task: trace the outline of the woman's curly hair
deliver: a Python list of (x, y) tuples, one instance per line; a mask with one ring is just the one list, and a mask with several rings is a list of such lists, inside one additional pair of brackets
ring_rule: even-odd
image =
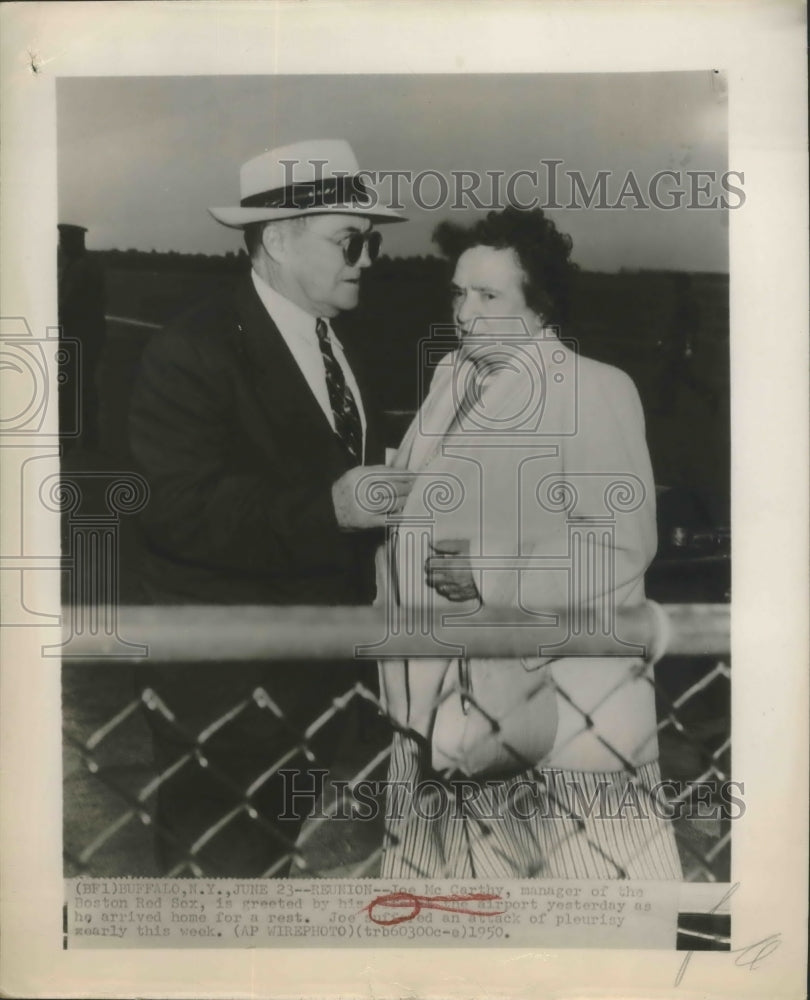
[(572, 280), (578, 266), (570, 260), (572, 241), (568, 235), (561, 233), (539, 208), (528, 210), (508, 206), (500, 212), (492, 211), (467, 229), (447, 220), (442, 222), (434, 230), (433, 238), (443, 255), (455, 261), (464, 251), (476, 246), (485, 246), (497, 249), (512, 249), (517, 256), (524, 276), (523, 290), (527, 305), (551, 325), (561, 325), (567, 319), (570, 302)]

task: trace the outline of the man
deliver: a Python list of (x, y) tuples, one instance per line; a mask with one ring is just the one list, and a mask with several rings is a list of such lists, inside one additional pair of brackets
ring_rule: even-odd
[[(390, 482), (400, 508), (413, 478), (376, 465), (383, 453), (359, 368), (335, 337), (329, 320), (358, 305), (360, 275), (379, 251), (380, 236), (372, 224), (399, 220), (397, 213), (374, 205), (360, 181), (358, 162), (346, 141), (309, 141), (265, 152), (242, 166), (240, 206), (209, 210), (224, 225), (243, 229), (253, 269), (231, 298), (205, 304), (153, 340), (144, 353), (131, 411), (131, 447), (150, 485), (150, 500), (142, 519), (145, 552), (143, 583), (150, 600), (160, 603), (322, 605), (369, 603), (373, 596), (373, 554), (386, 514), (367, 510), (358, 497), (357, 484), (369, 471)], [(149, 714), (159, 772), (167, 777), (160, 787), (157, 816), (160, 852), (165, 870), (233, 876), (284, 875), (302, 816), (294, 816), (290, 781), (273, 772), (277, 762), (299, 771), (294, 791), (313, 786), (306, 767), (323, 768), (325, 745), (335, 755), (335, 725), (307, 739), (303, 731), (361, 676), (356, 665), (328, 663), (150, 666), (141, 679), (159, 694)], [(347, 736), (346, 717), (337, 721), (337, 731)], [(233, 720), (217, 722), (232, 710)]]

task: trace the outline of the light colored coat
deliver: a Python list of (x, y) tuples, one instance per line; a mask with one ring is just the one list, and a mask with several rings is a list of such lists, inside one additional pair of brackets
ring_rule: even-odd
[[(575, 614), (597, 608), (608, 621), (613, 610), (644, 602), (643, 576), (656, 550), (655, 493), (640, 401), (632, 381), (618, 369), (578, 356), (552, 334), (500, 346), (485, 357), (501, 361), (483, 380), (473, 411), (464, 390), (475, 378), (474, 366), (457, 351), (438, 364), (428, 396), (403, 441), (394, 464), (421, 473), (403, 512), (406, 521), (382, 571), (397, 577), (400, 603), (472, 613), (478, 603), (451, 604), (424, 584), (425, 523), (432, 522), (432, 541), (465, 539), (473, 558), (491, 558), (494, 566), (475, 569), (476, 582), (484, 607), (518, 608), (541, 615), (563, 609)], [(637, 657), (569, 657), (521, 660), (522, 672), (535, 675), (532, 690), (517, 685), (515, 660), (468, 660), (474, 699), (503, 724), (508, 719), (511, 736), (522, 731), (521, 752), (554, 768), (607, 771), (656, 759), (654, 690)], [(435, 767), (464, 757), (475, 771), (474, 742), (492, 731), (484, 715), (462, 716), (459, 697), (447, 697), (458, 684), (453, 660), (389, 661), (381, 663), (382, 694), (394, 719), (427, 735), (432, 731)], [(508, 556), (535, 560), (524, 568), (497, 566)], [(442, 698), (440, 724), (430, 709)], [(449, 732), (447, 754), (436, 742)], [(442, 488), (455, 492), (453, 501), (441, 496)]]

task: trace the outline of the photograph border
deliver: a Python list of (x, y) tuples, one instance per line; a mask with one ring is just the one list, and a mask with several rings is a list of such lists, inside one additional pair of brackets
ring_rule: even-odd
[[(206, 75), (218, 73), (393, 72), (440, 65), (454, 72), (545, 71), (602, 71), (721, 67), (729, 77), (731, 169), (745, 170), (746, 206), (731, 215), (732, 524), (735, 547), (732, 652), (736, 677), (733, 693), (734, 774), (746, 782), (747, 812), (735, 832), (732, 954), (706, 954), (694, 957), (682, 986), (713, 996), (800, 996), (805, 968), (807, 767), (807, 485), (807, 241), (807, 192), (804, 6), (797, 3), (698, 5), (523, 3), (475, 4), (473, 18), (452, 5), (412, 4), (17, 4), (3, 9), (2, 280), (2, 317), (22, 319), (34, 338), (55, 327), (57, 312), (53, 241), (56, 213), (54, 77), (62, 75)], [(379, 953), (334, 951), (318, 972), (300, 951), (239, 952), (151, 953), (112, 954), (63, 951), (58, 662), (39, 654), (42, 641), (59, 637), (59, 579), (50, 561), (59, 550), (58, 514), (28, 507), (12, 471), (31, 458), (58, 467), (56, 428), (51, 424), (38, 436), (36, 450), (3, 441), (4, 486), (3, 568), (13, 569), (13, 559), (40, 559), (34, 606), (50, 608), (52, 618), (38, 627), (3, 627), (3, 897), (4, 991), (17, 996), (179, 995), (204, 988), (206, 996), (464, 995), (470, 991), (517, 996), (530, 983), (561, 996), (596, 988), (605, 996), (672, 988), (683, 956), (634, 953), (630, 970), (619, 952), (438, 952), (416, 969), (409, 949)], [(744, 957), (755, 944), (777, 934), (780, 947), (757, 962)], [(392, 35), (403, 53), (392, 58)], [(347, 42), (338, 53), (334, 36)]]

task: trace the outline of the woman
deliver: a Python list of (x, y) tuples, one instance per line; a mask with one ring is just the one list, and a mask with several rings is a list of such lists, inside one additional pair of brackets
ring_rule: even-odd
[[(655, 552), (655, 495), (640, 402), (630, 378), (614, 368), (575, 355), (556, 335), (565, 315), (572, 274), (571, 244), (541, 212), (510, 209), (490, 214), (467, 231), (445, 222), (436, 232), (437, 244), (457, 262), (453, 279), (454, 317), (461, 345), (438, 366), (428, 395), (398, 452), (395, 463), (419, 474), (399, 529), (386, 551), (387, 598), (422, 611), (450, 608), (473, 617), (478, 609), (520, 609), (550, 623), (561, 608), (576, 626), (609, 628), (614, 611), (644, 602), (643, 575)], [(678, 879), (682, 876), (671, 828), (650, 806), (660, 778), (651, 667), (628, 655), (510, 660), (450, 657), (381, 663), (381, 684), (385, 706), (397, 729), (392, 748), (382, 875), (390, 877), (541, 877)], [(430, 552), (420, 573), (427, 521), (431, 521)], [(431, 489), (444, 485), (443, 504), (430, 503)], [(544, 648), (564, 638), (557, 631)]]

